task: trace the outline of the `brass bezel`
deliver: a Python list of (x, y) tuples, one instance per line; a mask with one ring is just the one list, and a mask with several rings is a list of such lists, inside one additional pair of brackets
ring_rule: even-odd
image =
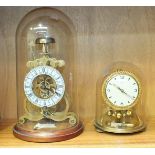
[[(136, 105), (141, 95), (141, 86), (140, 81), (136, 76), (135, 74), (128, 71), (124, 71), (122, 70), (120, 71), (116, 71), (110, 74), (104, 79), (101, 90), (102, 91), (102, 95), (103, 99), (107, 105), (116, 110), (127, 110), (131, 108)], [(107, 97), (106, 92), (106, 87), (109, 81), (116, 75), (120, 75), (122, 74), (128, 75), (130, 76), (137, 82), (138, 86), (138, 93), (137, 97), (134, 102), (130, 105), (121, 107), (119, 106), (114, 105)]]

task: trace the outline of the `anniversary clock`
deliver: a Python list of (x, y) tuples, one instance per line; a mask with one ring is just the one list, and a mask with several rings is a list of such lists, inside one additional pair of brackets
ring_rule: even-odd
[(83, 128), (82, 124), (79, 119), (78, 110), (78, 106), (76, 100), (76, 73), (74, 68), (75, 54), (75, 41), (76, 36), (73, 25), (69, 18), (61, 12), (55, 9), (49, 8), (39, 8), (29, 13), (23, 18), (18, 27), (16, 35), (17, 55), (17, 90), (18, 112), (18, 122), (14, 127), (13, 132), (16, 137), (27, 141), (40, 142), (49, 142), (60, 141), (72, 138), (78, 135), (82, 132)]
[(104, 131), (116, 133), (131, 133), (141, 131), (145, 129), (144, 117), (145, 113), (144, 108), (144, 81), (142, 78), (142, 74), (137, 67), (127, 63), (119, 62), (111, 66), (105, 74), (105, 75), (100, 78), (97, 85), (97, 101), (96, 116), (95, 125), (96, 129), (100, 132)]

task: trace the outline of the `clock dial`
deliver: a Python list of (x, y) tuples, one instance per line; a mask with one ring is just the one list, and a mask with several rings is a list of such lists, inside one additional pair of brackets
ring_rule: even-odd
[(111, 75), (106, 81), (105, 87), (102, 89), (105, 89), (105, 95), (109, 103), (113, 106), (122, 108), (132, 106), (135, 102), (139, 94), (139, 85), (138, 81), (133, 77), (135, 76), (127, 72), (116, 72), (116, 73)]
[(65, 90), (65, 85), (64, 80), (62, 76), (59, 71), (51, 67), (47, 66), (38, 66), (40, 67), (33, 68), (26, 76), (24, 82), (24, 91), (27, 98), (31, 103), (35, 105), (40, 107), (44, 107), (45, 106), (50, 107), (58, 103), (62, 98), (64, 94)]

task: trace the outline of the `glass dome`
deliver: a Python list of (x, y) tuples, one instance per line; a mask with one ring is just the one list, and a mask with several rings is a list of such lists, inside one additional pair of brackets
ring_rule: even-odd
[(52, 8), (45, 8), (36, 9), (27, 14), (21, 21), (17, 28), (16, 35), (17, 75), (17, 90), (18, 112), (18, 121), (13, 130), (14, 135), (18, 138), (28, 141), (41, 142), (47, 142), (60, 141), (72, 138), (78, 135), (82, 132), (83, 128), (82, 124), (79, 120), (78, 105), (76, 102), (76, 93), (77, 95), (76, 82), (75, 56), (76, 48), (76, 35), (74, 27), (70, 19), (60, 11)]
[(131, 133), (140, 131), (144, 130), (146, 126), (145, 123), (146, 119), (145, 112), (145, 93), (146, 95), (145, 86), (145, 80), (143, 74), (140, 69), (135, 66), (135, 65), (125, 62), (116, 62), (111, 65), (105, 69), (102, 75), (99, 79), (97, 83), (96, 96), (96, 111), (95, 126), (97, 131), (100, 132), (107, 131), (105, 132), (120, 133)]

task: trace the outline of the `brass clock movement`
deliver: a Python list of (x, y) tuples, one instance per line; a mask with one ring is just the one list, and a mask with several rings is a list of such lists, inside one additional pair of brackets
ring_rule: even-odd
[[(37, 38), (36, 43), (42, 44), (43, 49), (42, 53), (42, 57), (33, 61), (28, 61), (26, 66), (28, 67), (29, 71), (26, 75), (24, 81), (25, 103), (25, 108), (26, 114), (20, 118), (20, 122), (24, 124), (26, 120), (36, 121), (40, 121), (44, 118), (50, 119), (56, 121), (62, 121), (68, 119), (70, 124), (76, 124), (77, 118), (75, 114), (70, 112), (71, 113), (68, 113), (69, 107), (69, 103), (68, 98), (66, 93), (65, 95), (65, 83), (63, 77), (58, 69), (62, 67), (64, 67), (65, 63), (63, 60), (57, 60), (54, 58), (50, 58), (48, 54), (48, 52), (46, 48), (50, 42), (48, 41), (54, 41), (55, 44), (55, 42), (53, 38)], [(65, 106), (64, 110), (60, 112), (57, 112), (56, 105), (63, 100), (64, 100)], [(40, 123), (37, 123), (34, 127), (35, 130), (39, 129), (39, 127)], [(40, 128), (44, 128), (44, 123), (40, 127)], [(32, 114), (35, 113), (35, 115)], [(46, 128), (47, 123), (45, 127)]]
[(101, 102), (100, 103), (102, 107), (102, 111), (98, 111), (102, 114), (95, 114), (97, 115), (95, 123), (95, 126), (99, 132), (105, 131), (109, 132), (118, 133), (131, 133), (140, 131), (144, 129), (145, 127), (143, 119), (141, 116), (142, 115), (142, 111), (140, 111), (142, 108), (143, 89), (142, 85), (143, 85), (139, 76), (134, 71), (130, 71), (130, 69), (124, 68), (120, 66), (117, 68), (113, 69), (106, 75), (100, 80), (101, 87), (97, 89), (101, 93), (97, 92), (97, 102)]
[(17, 32), (17, 76), (17, 89), (18, 111), (18, 121), (13, 130), (14, 135), (22, 140), (38, 142), (50, 142), (66, 140), (79, 135), (83, 130), (82, 124), (79, 120), (79, 116), (77, 112), (77, 106), (75, 102), (75, 97), (73, 91), (75, 87), (74, 81), (74, 41), (73, 37), (74, 35), (73, 26), (68, 18), (61, 12), (55, 9), (49, 8), (39, 8), (26, 15), (19, 25)]

